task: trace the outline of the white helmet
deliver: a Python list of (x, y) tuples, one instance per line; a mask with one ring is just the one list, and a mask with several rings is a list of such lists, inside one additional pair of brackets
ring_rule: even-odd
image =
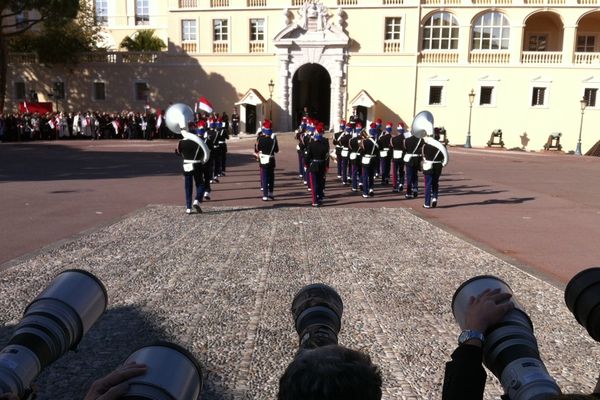
[(177, 134), (181, 134), (181, 130), (188, 130), (189, 123), (194, 122), (194, 113), (192, 109), (188, 105), (181, 103), (177, 103), (172, 105), (166, 110), (165, 117), (166, 124), (169, 129), (173, 132)]

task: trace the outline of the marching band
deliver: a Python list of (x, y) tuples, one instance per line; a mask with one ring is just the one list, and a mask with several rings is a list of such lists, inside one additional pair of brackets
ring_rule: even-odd
[[(410, 130), (400, 121), (394, 130), (392, 121), (388, 121), (382, 130), (382, 119), (378, 119), (365, 130), (360, 119), (340, 120), (338, 131), (332, 135), (332, 148), (326, 136), (324, 124), (305, 115), (295, 133), (298, 168), (298, 176), (311, 194), (311, 206), (318, 207), (324, 204), (327, 174), (331, 161), (336, 162), (337, 176), (343, 186), (350, 185), (350, 192), (360, 192), (365, 199), (375, 196), (376, 182), (383, 188), (391, 188), (392, 193), (403, 193), (406, 200), (419, 197), (419, 172), (424, 171), (424, 209), (436, 208), (439, 197), (439, 181), (443, 168), (448, 162), (447, 148), (434, 137), (433, 116), (425, 110), (416, 116)], [(181, 124), (180, 132), (184, 137), (175, 151), (183, 156), (186, 194), (186, 212), (190, 215), (192, 207), (201, 212), (200, 201), (210, 199), (211, 183), (219, 183), (219, 177), (225, 176), (229, 133), (221, 118), (189, 120), (189, 128), (195, 135), (184, 129), (185, 124)], [(254, 154), (259, 165), (262, 201), (274, 200), (275, 170), (275, 157), (280, 149), (270, 119), (262, 122), (254, 148)], [(193, 204), (191, 200), (192, 180), (196, 182), (197, 194)], [(170, 121), (167, 113), (167, 124), (177, 129), (178, 125)]]

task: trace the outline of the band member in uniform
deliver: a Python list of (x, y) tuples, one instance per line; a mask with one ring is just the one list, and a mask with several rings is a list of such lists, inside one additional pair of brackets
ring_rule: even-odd
[(304, 118), (296, 132), (295, 138), (297, 142), (296, 147), (298, 158), (298, 177), (302, 179), (305, 184), (307, 180), (305, 168), (304, 154), (305, 150), (304, 145), (304, 136), (306, 133), (307, 126)]
[(349, 142), (349, 161), (351, 165), (351, 190), (354, 192), (358, 191), (359, 183), (359, 178), (361, 175), (361, 154), (360, 137), (363, 132), (362, 128), (362, 124), (359, 121), (355, 126), (353, 134), (352, 132), (352, 137)]
[(221, 146), (218, 140), (218, 130), (217, 128), (218, 124), (217, 119), (211, 117), (209, 120), (209, 128), (207, 131), (207, 140), (212, 142), (211, 156), (212, 164), (212, 172), (211, 183), (215, 182), (219, 182), (218, 176), (219, 176), (221, 172), (222, 150)]
[(235, 109), (234, 107), (232, 113), (231, 118), (231, 122), (232, 132), (233, 136), (237, 136), (239, 133), (239, 116), (237, 113), (236, 107)]
[(307, 153), (308, 145), (312, 142), (315, 129), (315, 121), (307, 117), (307, 122), (306, 131), (303, 137), (303, 144), (304, 154), (303, 152), (304, 160), (304, 165), (305, 177), (303, 183), (307, 186), (307, 190), (311, 192), (311, 186), (309, 180), (310, 176), (308, 169)]
[(405, 152), (404, 139), (404, 128), (400, 122), (396, 128), (396, 132), (392, 133), (391, 143), (392, 151), (392, 191), (395, 193), (402, 193), (404, 189), (404, 179), (405, 177), (403, 157)]
[(220, 172), (215, 174), (217, 176), (225, 176), (226, 172), (227, 148), (227, 144), (226, 142), (229, 138), (229, 132), (225, 123), (222, 119), (219, 119), (217, 125), (217, 131), (216, 141), (219, 146), (220, 150)]
[(317, 207), (321, 205), (324, 199), (325, 177), (329, 164), (329, 143), (327, 139), (323, 137), (324, 129), (324, 125), (320, 122), (316, 128), (312, 141), (308, 144), (307, 148), (306, 159), (310, 176), (310, 180), (312, 200), (312, 206)]
[(385, 129), (377, 141), (379, 148), (381, 183), (383, 185), (389, 185), (390, 170), (391, 158), (392, 158), (391, 149), (391, 142), (392, 122), (387, 122)]
[(375, 156), (378, 151), (378, 146), (375, 137), (377, 134), (376, 123), (371, 123), (368, 135), (364, 136), (361, 142), (362, 154), (362, 172), (363, 194), (363, 198), (367, 198), (374, 195), (374, 176), (376, 165), (376, 158)]
[[(186, 214), (192, 214), (192, 207), (199, 213), (203, 213), (200, 205), (202, 201), (205, 188), (204, 184), (205, 180), (203, 166), (208, 160), (210, 155), (210, 151), (204, 142), (196, 135), (189, 132), (189, 125), (193, 123), (194, 114), (191, 108), (184, 104), (179, 103), (172, 106), (167, 110), (166, 117), (167, 124), (170, 130), (183, 136), (183, 139), (179, 141), (178, 146), (175, 152), (183, 157), (183, 169), (185, 194), (186, 198)], [(196, 190), (196, 195), (192, 204), (193, 186), (195, 182)]]
[(418, 197), (418, 172), (420, 168), (421, 158), (421, 147), (423, 144), (423, 139), (411, 135), (404, 140), (405, 148), (404, 160), (406, 169), (406, 191), (405, 198), (414, 198)]
[(339, 126), (340, 130), (334, 134), (333, 141), (334, 146), (335, 144), (335, 151), (337, 163), (337, 178), (342, 178), (342, 165), (341, 158), (342, 146), (340, 143), (340, 139), (345, 132), (346, 121), (341, 120)]
[(341, 164), (342, 178), (342, 184), (347, 186), (348, 182), (349, 156), (349, 142), (352, 136), (353, 127), (349, 124), (346, 124), (344, 133), (341, 136), (338, 141), (342, 148), (341, 153), (340, 152), (341, 158), (337, 160)]
[(423, 140), (425, 144), (422, 146), (423, 168), (422, 166), (425, 182), (425, 201), (423, 207), (426, 208), (436, 208), (438, 200), (439, 180), (442, 172), (442, 168), (448, 164), (448, 154), (444, 145), (430, 136), (426, 136)]
[(274, 174), (275, 168), (275, 154), (279, 151), (277, 139), (276, 138), (272, 131), (271, 120), (264, 120), (262, 127), (262, 134), (259, 138), (256, 145), (256, 149), (258, 152), (260, 167), (261, 186), (263, 193), (262, 201), (274, 200), (274, 184), (275, 178)]
[(204, 199), (210, 200), (211, 186), (211, 182), (213, 178), (213, 161), (214, 137), (212, 139), (210, 136), (210, 131), (206, 129), (206, 121), (201, 119), (197, 123), (196, 134), (204, 141), (208, 148), (211, 154), (207, 162), (203, 165), (204, 179), (204, 184), (205, 190), (204, 195)]

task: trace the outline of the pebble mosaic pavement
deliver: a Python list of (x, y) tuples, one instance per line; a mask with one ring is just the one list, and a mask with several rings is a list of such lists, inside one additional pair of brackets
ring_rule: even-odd
[[(334, 286), (341, 295), (345, 306), (340, 344), (367, 352), (384, 373), (384, 399), (440, 399), (444, 365), (454, 348), (459, 331), (450, 309), (451, 296), (460, 283), (474, 275), (493, 274), (507, 281), (532, 318), (544, 361), (564, 392), (590, 392), (597, 377), (600, 348), (576, 322), (564, 304), (562, 290), (531, 275), (402, 209), (284, 208), (263, 209), (206, 207), (202, 215), (185, 215), (182, 207), (150, 206), (115, 223), (51, 247), (20, 260), (0, 275), (0, 344), (8, 340), (26, 305), (63, 269), (79, 268), (91, 271), (103, 281), (109, 292), (109, 308), (82, 341), (77, 352), (70, 352), (44, 371), (37, 381), (39, 399), (81, 399), (92, 381), (114, 369), (136, 348), (160, 339), (175, 341), (194, 353), (205, 369), (202, 399), (276, 399), (278, 378), (294, 355), (297, 339), (289, 311), (292, 295), (306, 283), (323, 282)], [(485, 399), (497, 399), (502, 391), (489, 372)]]

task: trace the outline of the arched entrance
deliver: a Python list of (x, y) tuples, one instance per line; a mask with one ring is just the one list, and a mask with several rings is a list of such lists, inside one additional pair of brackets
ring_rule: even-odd
[(304, 65), (297, 70), (293, 77), (292, 85), (293, 89), (292, 98), (293, 122), (293, 126), (297, 127), (303, 115), (304, 107), (307, 107), (311, 117), (315, 118), (324, 123), (327, 128), (330, 124), (331, 84), (331, 78), (328, 71), (321, 65), (314, 63), (310, 63)]

